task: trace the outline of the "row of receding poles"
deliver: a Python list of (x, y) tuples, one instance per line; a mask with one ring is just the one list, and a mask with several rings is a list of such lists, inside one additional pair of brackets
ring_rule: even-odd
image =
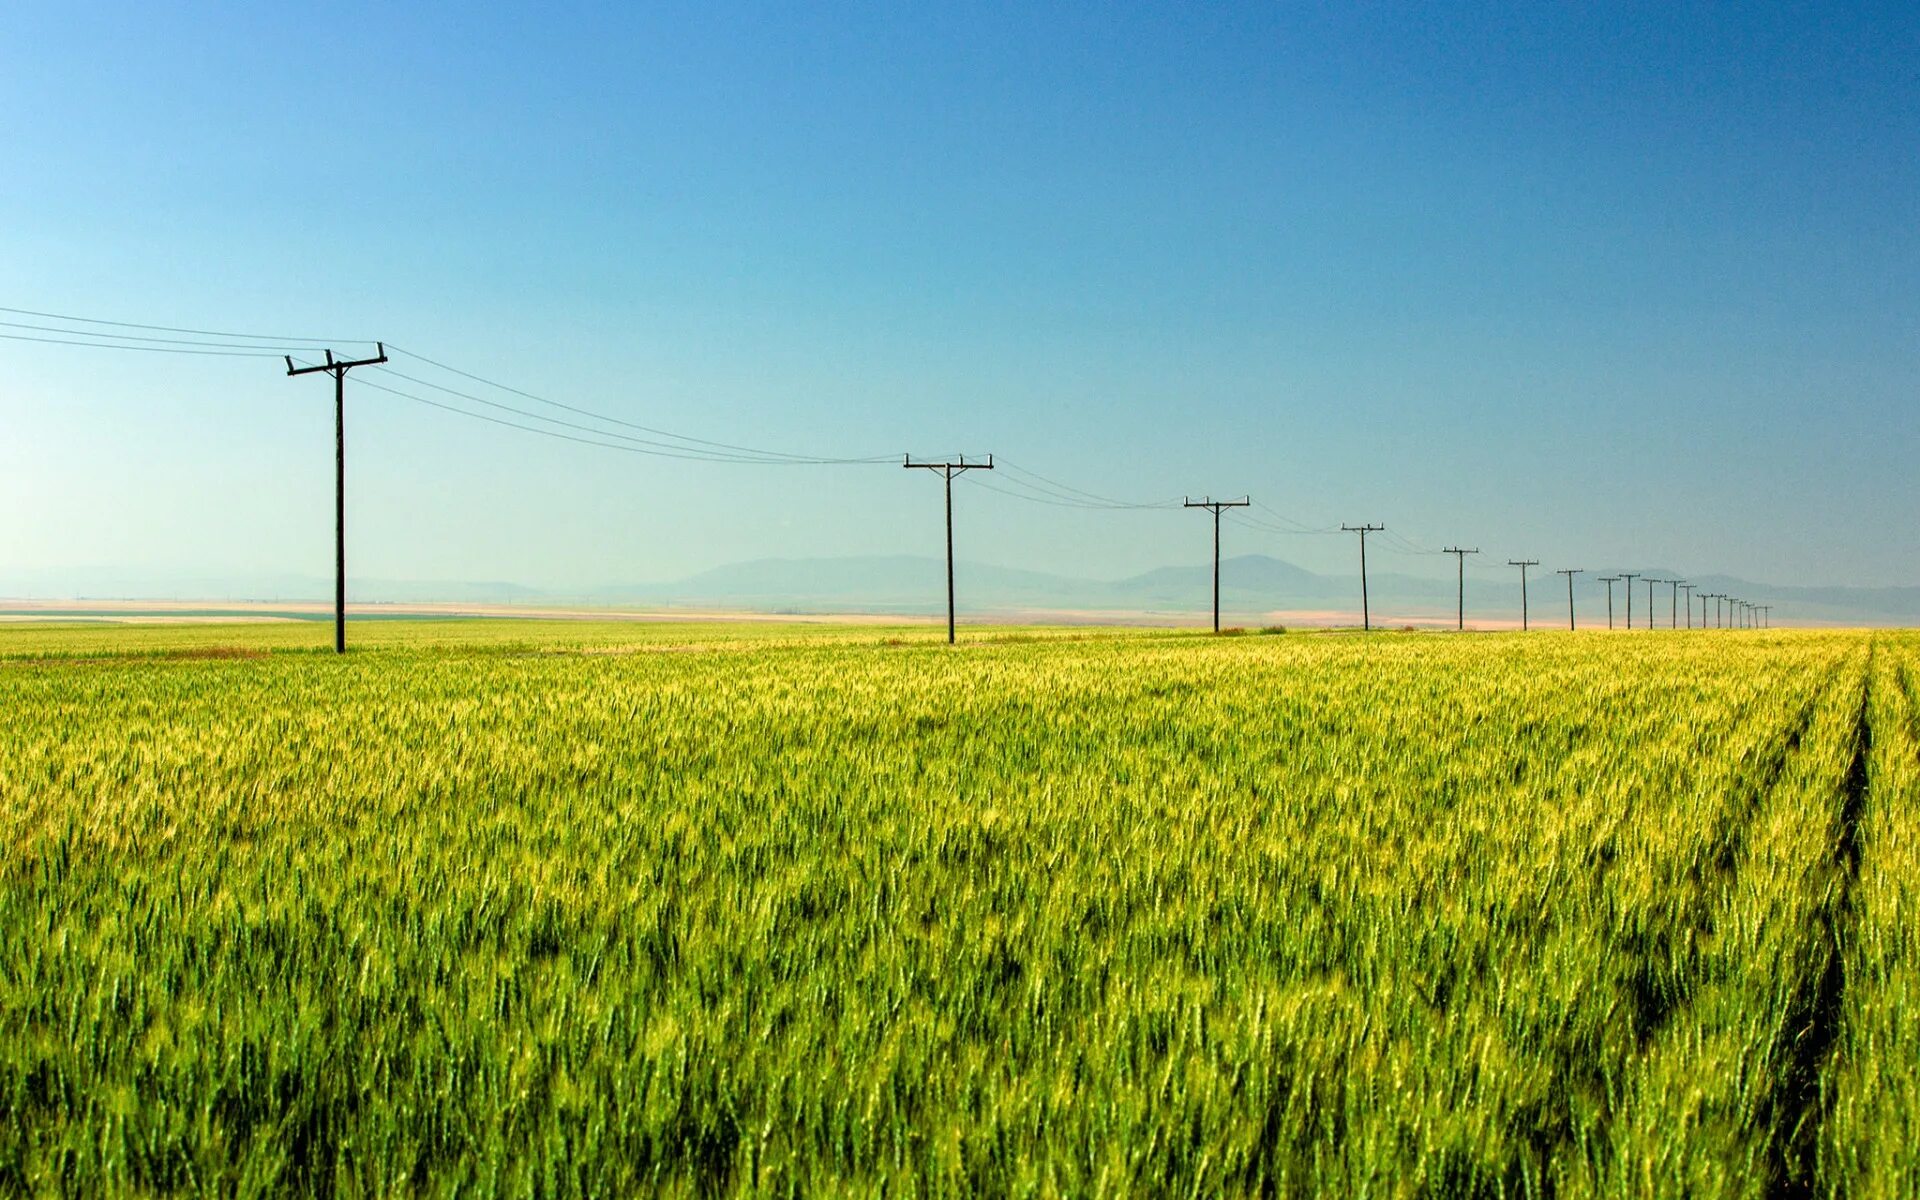
[[(388, 362), (383, 343), (377, 343), (377, 356), (355, 360), (338, 359), (327, 349), (324, 363), (297, 368), (290, 357), (285, 358), (289, 377), (323, 372), (332, 376), (335, 384), (336, 522), (335, 653), (345, 654), (345, 548), (344, 383), (349, 370)], [(939, 473), (943, 477), (945, 500), (948, 641), (952, 645), (956, 636), (952, 499), (952, 479), (970, 470), (994, 470), (991, 454), (983, 461), (968, 461), (964, 455), (951, 460), (915, 462), (909, 454), (902, 464), (908, 469), (923, 469)], [(1206, 509), (1213, 515), (1213, 631), (1220, 630), (1220, 519), (1224, 509), (1250, 506), (1250, 497), (1216, 502), (1209, 497), (1199, 501), (1185, 500), (1184, 507)], [(1766, 624), (1771, 606), (1753, 605), (1723, 594), (1701, 593), (1702, 610), (1701, 627), (1706, 628), (1705, 601), (1716, 600), (1716, 618), (1721, 616), (1719, 601), (1727, 601), (1726, 617), (1745, 627)], [(1663, 582), (1675, 585), (1675, 607), (1679, 589), (1689, 590), (1688, 624), (1691, 628), (1692, 585), (1673, 580), (1658, 580), (1633, 574), (1602, 578), (1608, 585), (1609, 628), (1613, 627), (1612, 584), (1623, 579), (1627, 582), (1627, 625), (1631, 629), (1631, 580), (1643, 577), (1649, 588), (1648, 625), (1652, 627), (1653, 585)], [(1385, 530), (1381, 524), (1342, 525), (1341, 529), (1359, 535), (1364, 629), (1371, 629), (1366, 558), (1366, 535)], [(1444, 552), (1456, 555), (1459, 575), (1457, 626), (1464, 630), (1464, 556), (1480, 551), (1450, 546)], [(1521, 569), (1523, 630), (1529, 627), (1526, 572), (1538, 560), (1508, 560)], [(1569, 629), (1574, 627), (1573, 578), (1580, 570), (1561, 569), (1568, 579)]]

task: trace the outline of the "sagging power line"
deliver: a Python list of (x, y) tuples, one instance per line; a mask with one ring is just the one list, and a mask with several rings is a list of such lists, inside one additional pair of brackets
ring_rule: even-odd
[[(480, 412), (357, 376), (363, 386), (469, 418), (520, 431), (597, 447), (666, 458), (748, 465), (808, 465), (875, 464), (893, 461), (890, 455), (839, 457), (744, 445), (674, 432), (513, 386), (411, 350), (370, 339), (377, 355), (355, 359), (340, 358), (333, 347), (364, 339), (248, 333), (153, 322), (121, 321), (0, 305), (0, 312), (33, 320), (0, 320), (0, 339), (97, 349), (192, 355), (284, 358), (289, 374), (333, 372), (336, 380), (336, 649), (344, 649), (344, 374), (362, 366), (383, 376), (500, 414)], [(1291, 535), (1334, 535), (1347, 531), (1360, 535), (1363, 629), (1371, 630), (1367, 533), (1384, 533), (1389, 553), (1456, 555), (1456, 628), (1464, 629), (1464, 555), (1479, 550), (1424, 548), (1378, 524), (1312, 527), (1267, 506), (1222, 502), (1221, 507), (1257, 508), (1273, 520), (1246, 515), (1228, 517), (1256, 529)], [(1188, 501), (1129, 501), (1086, 490), (1003, 461), (1000, 486), (979, 481), (984, 488), (1020, 500), (1063, 507), (1110, 510), (1172, 508)], [(1643, 577), (1648, 585), (1648, 628), (1654, 627), (1654, 586), (1670, 584), (1670, 627), (1678, 628), (1679, 592), (1688, 591), (1686, 625), (1691, 628), (1694, 584), (1629, 573), (1603, 579), (1609, 586), (1609, 628), (1613, 627), (1612, 582), (1627, 584), (1627, 626), (1631, 628), (1632, 580)], [(1702, 592), (1702, 628), (1706, 627), (1706, 600), (1715, 598), (1718, 627), (1758, 628), (1770, 625), (1770, 608), (1727, 595)], [(570, 420), (387, 366), (392, 353), (484, 388), (582, 419)], [(949, 641), (956, 635), (951, 518), (951, 475), (994, 466), (962, 459), (957, 463), (906, 463), (950, 472), (947, 476)], [(1214, 626), (1220, 625), (1218, 525), (1224, 514), (1215, 507)], [(1525, 570), (1522, 566), (1523, 630), (1530, 625)], [(1569, 572), (1570, 627), (1577, 627), (1572, 576)], [(305, 356), (318, 354), (326, 360), (310, 364)]]

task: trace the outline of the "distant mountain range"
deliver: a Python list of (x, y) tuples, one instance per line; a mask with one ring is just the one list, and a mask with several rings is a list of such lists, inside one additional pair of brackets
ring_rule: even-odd
[[(945, 610), (944, 563), (939, 559), (914, 556), (866, 556), (841, 558), (763, 559), (714, 568), (674, 582), (568, 591), (541, 589), (505, 582), (436, 582), (350, 578), (351, 598), (360, 602), (678, 607), (780, 613), (865, 613), (921, 615)], [(1096, 580), (961, 561), (956, 570), (960, 607), (977, 616), (1064, 615), (1155, 620), (1189, 619), (1210, 607), (1211, 563), (1161, 568), (1118, 580)], [(333, 592), (331, 579), (296, 575), (247, 577), (98, 570), (0, 576), (0, 598), (49, 599), (327, 600)], [(1357, 575), (1321, 575), (1269, 556), (1249, 555), (1222, 560), (1222, 611), (1233, 623), (1251, 623), (1289, 613), (1322, 614), (1320, 620), (1359, 620), (1360, 581)], [(1789, 587), (1716, 575), (1693, 579), (1701, 591), (1726, 593), (1771, 606), (1780, 623), (1920, 624), (1920, 587)], [(1452, 616), (1456, 603), (1455, 581), (1373, 570), (1367, 581), (1375, 621), (1434, 621)], [(1468, 623), (1518, 620), (1520, 613), (1519, 577), (1491, 578), (1483, 570), (1467, 579)], [(1566, 619), (1564, 580), (1544, 572), (1531, 580), (1529, 605), (1534, 620), (1547, 626)], [(1581, 623), (1604, 623), (1607, 598), (1597, 579), (1619, 570), (1584, 572), (1576, 582)], [(1672, 611), (1669, 587), (1655, 588), (1655, 618), (1663, 623)], [(1644, 619), (1647, 589), (1636, 580), (1633, 607), (1636, 623)], [(1615, 618), (1624, 623), (1627, 602), (1623, 586), (1615, 585)], [(1673, 574), (1656, 567), (1629, 569), (1664, 579)]]

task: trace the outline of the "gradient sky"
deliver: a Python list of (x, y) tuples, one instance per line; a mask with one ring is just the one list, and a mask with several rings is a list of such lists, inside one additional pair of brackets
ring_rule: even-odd
[[(197, 328), (385, 339), (495, 380), (696, 436), (827, 455), (992, 453), (1071, 485), (1136, 500), (1246, 492), (1308, 525), (1375, 520), (1426, 546), (1456, 541), (1554, 566), (1655, 566), (1792, 584), (1920, 584), (1920, 414), (1920, 14), (1903, 5), (1193, 6), (607, 6), (154, 4), (13, 2), (0, 15), (0, 305)], [(938, 481), (894, 466), (740, 467), (639, 457), (520, 434), (364, 390), (349, 398), (351, 567), (367, 578), (510, 580), (549, 588), (658, 579), (761, 556), (939, 552)], [(0, 340), (0, 575), (89, 567), (327, 575), (331, 567), (331, 403), (324, 378), (287, 379), (274, 361), (123, 354)], [(1204, 558), (1209, 530), (1199, 513), (1056, 509), (972, 488), (961, 493), (958, 548), (966, 558), (1104, 577)], [(1351, 572), (1354, 539), (1229, 530), (1227, 548)], [(1392, 569), (1447, 573), (1452, 559), (1382, 558)]]

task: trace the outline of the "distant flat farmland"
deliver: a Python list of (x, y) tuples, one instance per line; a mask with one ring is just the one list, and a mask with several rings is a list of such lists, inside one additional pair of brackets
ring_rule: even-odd
[(1185, 632), (1003, 627), (946, 634), (925, 624), (392, 620), (356, 625), (347, 657), (326, 653), (330, 628), (211, 621), (148, 627), (16, 623), (0, 629), (0, 1192), (81, 1195), (295, 1192), (440, 1195), (823, 1194), (1689, 1196), (1920, 1194), (1920, 860), (1920, 636), (1841, 632), (1199, 635)]

